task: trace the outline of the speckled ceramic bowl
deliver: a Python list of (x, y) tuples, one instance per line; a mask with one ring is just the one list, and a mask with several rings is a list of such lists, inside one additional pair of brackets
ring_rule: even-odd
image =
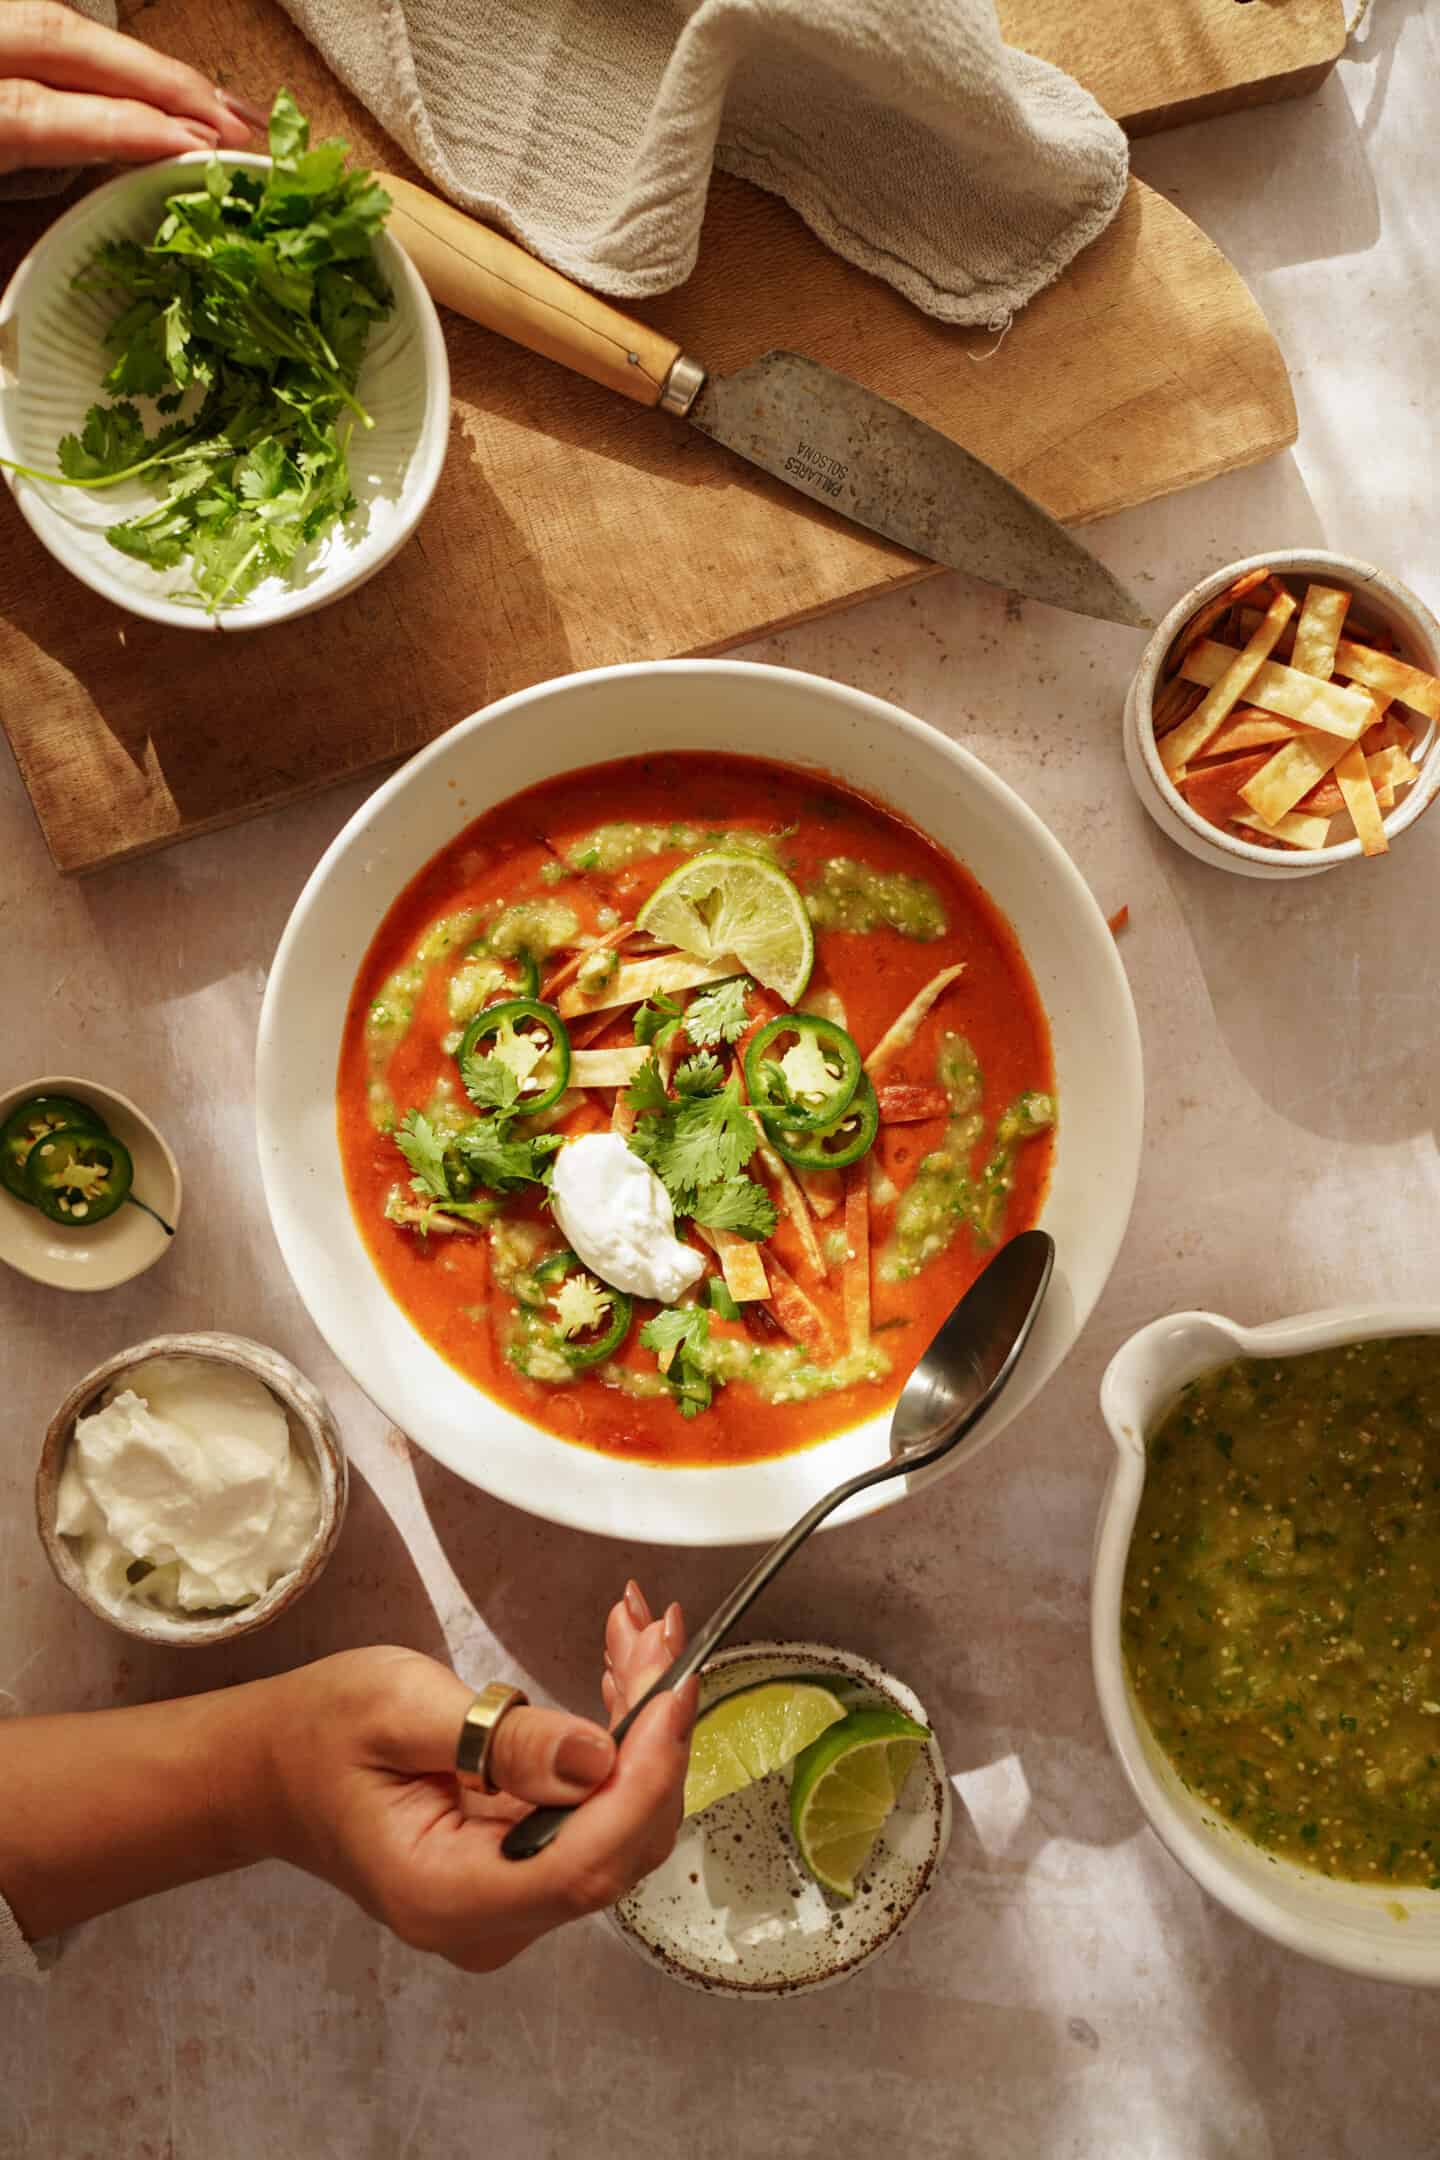
[[(930, 1889), (949, 1843), (952, 1814), (950, 1792), (938, 1743), (932, 1738), (914, 1768), (850, 1902), (827, 1897), (802, 1867), (789, 1827), (787, 1776), (779, 1772), (685, 1820), (671, 1858), (614, 1909), (613, 1920), (630, 1946), (678, 1982), (709, 1992), (768, 1999), (836, 1985), (885, 1951), (909, 1923)], [(742, 1644), (718, 1654), (701, 1674), (702, 1707), (750, 1684), (819, 1671), (856, 1683), (855, 1707), (888, 1705), (927, 1725), (926, 1711), (910, 1688), (860, 1655), (809, 1642)]]
[[(1155, 742), (1152, 703), (1167, 655), (1178, 636), (1203, 605), (1248, 571), (1268, 566), (1288, 580), (1311, 578), (1350, 589), (1361, 613), (1395, 632), (1405, 657), (1426, 671), (1440, 673), (1440, 624), (1416, 594), (1386, 572), (1359, 559), (1325, 550), (1282, 550), (1237, 561), (1209, 574), (1173, 605), (1148, 641), (1126, 697), (1122, 741), (1128, 770), (1142, 804), (1162, 831), (1193, 857), (1245, 877), (1278, 881), (1309, 877), (1362, 857), (1360, 841), (1355, 836), (1315, 851), (1281, 851), (1241, 840), (1200, 818), (1166, 774)], [(1440, 729), (1412, 713), (1408, 716), (1418, 731), (1413, 755), (1420, 773), (1383, 820), (1391, 845), (1415, 824), (1440, 790)]]
[[(264, 1345), (225, 1333), (191, 1333), (160, 1336), (112, 1356), (72, 1387), (47, 1428), (36, 1479), (36, 1523), (50, 1566), (61, 1583), (98, 1617), (128, 1635), (169, 1647), (201, 1647), (236, 1639), (264, 1627), (295, 1603), (321, 1574), (338, 1540), (348, 1496), (348, 1462), (326, 1399), (288, 1360)], [(174, 1615), (144, 1603), (112, 1604), (95, 1596), (69, 1540), (56, 1530), (58, 1484), (77, 1418), (95, 1409), (106, 1391), (147, 1360), (164, 1357), (234, 1366), (256, 1377), (278, 1401), (287, 1415), (292, 1444), (303, 1452), (316, 1474), (320, 1504), (311, 1540), (298, 1566), (279, 1577), (255, 1603), (229, 1611)]]

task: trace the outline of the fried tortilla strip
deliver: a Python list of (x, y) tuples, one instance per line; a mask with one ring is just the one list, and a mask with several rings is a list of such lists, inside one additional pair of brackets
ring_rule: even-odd
[[(1264, 581), (1270, 575), (1266, 569), (1251, 573), (1208, 601), (1185, 626), (1172, 647), (1163, 670), (1167, 678), (1175, 677), (1184, 648), (1195, 640), (1208, 636), (1230, 612), (1242, 595)], [(1261, 617), (1261, 611), (1254, 612), (1257, 623)]]
[(1399, 714), (1389, 710), (1390, 700), (1378, 697), (1375, 701), (1377, 710), (1382, 716), (1366, 732), (1360, 741), (1368, 757), (1388, 747), (1397, 746), (1408, 752), (1414, 744), (1415, 734)]
[(1304, 604), (1297, 624), (1291, 665), (1298, 671), (1327, 681), (1334, 675), (1336, 651), (1352, 595), (1341, 589), (1313, 583), (1307, 587)]
[(1274, 745), (1293, 739), (1299, 731), (1295, 723), (1252, 706), (1241, 706), (1222, 726), (1205, 747), (1203, 758), (1195, 761), (1191, 769), (1208, 764), (1211, 760)]
[[(1357, 739), (1375, 718), (1374, 703), (1364, 693), (1334, 682), (1325, 683), (1275, 661), (1266, 661), (1248, 688), (1251, 704), (1293, 720), (1304, 729), (1330, 733), (1347, 742)], [(1217, 684), (1235, 656), (1230, 648), (1207, 641), (1187, 654), (1183, 665), (1188, 679), (1207, 684)]]
[(771, 1257), (768, 1263), (770, 1290), (767, 1308), (782, 1330), (805, 1348), (815, 1362), (828, 1363), (835, 1359), (836, 1347), (830, 1324), (821, 1310), (778, 1261)]
[(836, 1212), (842, 1200), (842, 1174), (837, 1170), (815, 1169), (798, 1171), (797, 1178), (815, 1215), (824, 1220)]
[(581, 965), (594, 954), (618, 948), (634, 933), (634, 922), (624, 922), (600, 936), (592, 943), (572, 953), (570, 958), (559, 964), (545, 980), (542, 995), (545, 1002), (554, 1002), (557, 992), (567, 983), (572, 981)]
[(871, 1294), (868, 1173), (863, 1162), (856, 1162), (845, 1174), (845, 1231), (847, 1251), (843, 1272), (843, 1302), (849, 1349), (854, 1352), (868, 1347), (871, 1337)]
[(1130, 914), (1128, 903), (1121, 905), (1107, 920), (1107, 926), (1113, 937), (1118, 939), (1121, 933), (1129, 926)]
[[(1263, 619), (1263, 610), (1252, 605), (1235, 609), (1235, 637), (1221, 642), (1233, 643), (1236, 639), (1248, 640)], [(1277, 642), (1271, 657), (1278, 662), (1289, 663), (1293, 652), (1297, 621), (1293, 617)]]
[(1297, 814), (1329, 818), (1346, 813), (1346, 803), (1334, 770), (1295, 805)]
[(909, 1045), (928, 1012), (944, 991), (965, 972), (965, 963), (961, 962), (942, 970), (919, 990), (884, 1034), (864, 1062), (864, 1070), (873, 1079), (880, 1070)]
[(572, 1052), (569, 1083), (580, 1088), (626, 1088), (653, 1054), (647, 1046), (634, 1045), (599, 1049), (577, 1049)]
[(446, 1215), (439, 1209), (420, 1201), (409, 1201), (395, 1197), (386, 1207), (385, 1220), (407, 1228), (424, 1228), (425, 1233), (435, 1232), (445, 1235), (460, 1234), (487, 1239), (487, 1248), (489, 1224)]
[(1312, 851), (1326, 845), (1330, 821), (1322, 817), (1309, 817), (1290, 812), (1272, 826), (1255, 816), (1243, 816), (1233, 821), (1236, 826), (1246, 828), (1242, 836), (1248, 838), (1254, 833), (1265, 839), (1282, 841), (1295, 848)]
[(1362, 684), (1365, 688), (1398, 700), (1431, 720), (1440, 719), (1440, 680), (1388, 654), (1347, 639), (1340, 639), (1336, 652), (1335, 672), (1346, 680)]
[(1195, 713), (1163, 739), (1160, 756), (1167, 773), (1172, 775), (1191, 758), (1197, 756), (1249, 690), (1297, 606), (1292, 595), (1282, 591), (1270, 602), (1262, 621), (1241, 652), (1232, 656)]
[(1367, 759), (1367, 768), (1375, 786), (1388, 785), (1395, 787), (1411, 784), (1418, 776), (1419, 768), (1402, 747), (1394, 746), (1383, 749)]
[(1380, 808), (1363, 749), (1358, 743), (1349, 747), (1335, 767), (1335, 776), (1366, 857), (1387, 853), (1388, 843)]
[(612, 1028), (619, 1024), (619, 1017), (616, 1013), (602, 1012), (577, 1021), (568, 1028), (572, 1051), (587, 1049), (593, 1046)]
[(1180, 791), (1188, 805), (1200, 816), (1221, 827), (1251, 807), (1242, 792), (1245, 785), (1263, 771), (1272, 760), (1269, 752), (1262, 750), (1249, 755), (1235, 757), (1188, 772), (1180, 785)]
[(936, 1085), (893, 1083), (876, 1089), (881, 1121), (888, 1123), (917, 1122), (947, 1115), (950, 1102), (944, 1091)]
[(1274, 828), (1333, 769), (1347, 746), (1333, 736), (1308, 732), (1280, 749), (1238, 789), (1243, 800), (1265, 825)]
[(718, 982), (745, 973), (734, 956), (726, 956), (713, 965), (677, 952), (653, 959), (622, 962), (608, 984), (593, 996), (586, 996), (573, 981), (561, 991), (555, 1002), (562, 1019), (641, 1003), (657, 995), (665, 995)]
[(759, 1114), (752, 1110), (751, 1115), (759, 1134), (758, 1158), (775, 1188), (778, 1205), (795, 1230), (810, 1271), (822, 1280), (828, 1276), (828, 1267), (818, 1238), (808, 1202), (795, 1176), (771, 1143)]
[[(1157, 739), (1188, 717), (1203, 699), (1204, 690), (1186, 681), (1177, 674), (1154, 699), (1152, 705), (1153, 731)], [(1179, 668), (1181, 656), (1177, 648), (1174, 658), (1175, 668)]]
[[(764, 1302), (771, 1298), (771, 1289), (765, 1262), (758, 1245), (734, 1232), (694, 1223), (692, 1229), (719, 1257), (726, 1284), (737, 1303)], [(772, 1260), (771, 1267), (778, 1268), (778, 1264)]]

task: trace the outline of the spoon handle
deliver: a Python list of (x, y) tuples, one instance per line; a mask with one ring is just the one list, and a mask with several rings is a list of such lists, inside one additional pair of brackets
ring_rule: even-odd
[[(957, 1400), (946, 1398), (940, 1422), (907, 1440), (902, 1433), (888, 1460), (850, 1478), (819, 1499), (743, 1578), (685, 1649), (614, 1728), (613, 1739), (620, 1744), (640, 1713), (661, 1692), (675, 1688), (701, 1669), (762, 1591), (821, 1522), (847, 1500), (890, 1479), (925, 1468), (951, 1453), (981, 1421), (1008, 1381), (1032, 1328), (1049, 1284), (1055, 1247), (1047, 1233), (1030, 1229), (1008, 1243), (966, 1293), (926, 1353), (920, 1369), (940, 1345), (948, 1358), (955, 1354), (948, 1340), (955, 1330), (969, 1354), (967, 1331), (977, 1332), (991, 1355), (982, 1366), (967, 1353), (964, 1369), (974, 1389)], [(548, 1847), (574, 1806), (540, 1807), (513, 1825), (503, 1840), (501, 1852), (510, 1859), (530, 1859)]]
[[(661, 1693), (682, 1686), (714, 1654), (757, 1597), (815, 1529), (838, 1506), (857, 1493), (901, 1473), (913, 1466), (902, 1457), (856, 1475), (818, 1500), (735, 1587), (680, 1654), (615, 1726), (612, 1736), (618, 1747), (643, 1710)], [(529, 1859), (544, 1851), (574, 1809), (572, 1805), (540, 1806), (512, 1826), (502, 1843), (501, 1852), (509, 1859)]]

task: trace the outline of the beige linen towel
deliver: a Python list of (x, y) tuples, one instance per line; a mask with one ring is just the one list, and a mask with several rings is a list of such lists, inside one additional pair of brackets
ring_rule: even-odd
[(674, 288), (694, 267), (712, 163), (784, 197), (827, 244), (946, 322), (1001, 326), (1101, 231), (1119, 206), (1127, 180), (1126, 138), (1090, 95), (1055, 68), (1003, 45), (992, 0), (364, 0), (282, 0), (355, 93), (444, 193), (577, 279), (609, 295), (637, 298)]

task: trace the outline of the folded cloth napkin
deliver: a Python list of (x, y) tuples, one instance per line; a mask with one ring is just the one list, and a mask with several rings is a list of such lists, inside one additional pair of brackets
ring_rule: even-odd
[(784, 197), (827, 244), (945, 322), (1001, 326), (1106, 226), (1126, 190), (1126, 137), (1088, 93), (1052, 66), (1004, 45), (992, 0), (369, 0), (282, 0), (348, 85), (445, 194), (582, 282), (612, 296), (646, 296), (678, 286), (694, 267), (712, 163)]

